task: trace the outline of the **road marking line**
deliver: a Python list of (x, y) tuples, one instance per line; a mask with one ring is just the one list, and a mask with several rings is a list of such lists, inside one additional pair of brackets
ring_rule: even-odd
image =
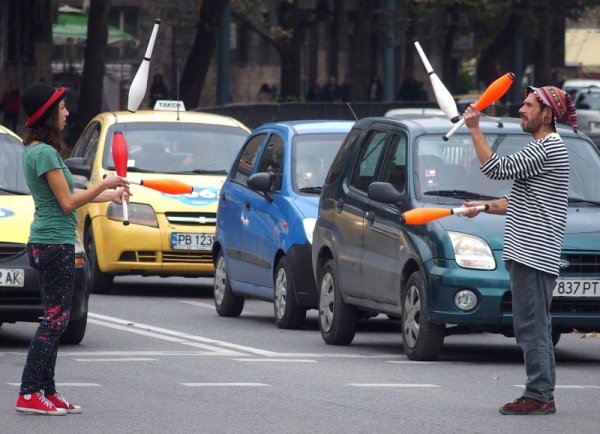
[[(57, 388), (58, 387), (101, 387), (101, 385), (96, 383), (56, 383)], [(7, 384), (20, 387), (21, 383), (7, 383)]]
[[(124, 326), (121, 330), (131, 331), (135, 328), (147, 331), (154, 332), (200, 342), (207, 344), (218, 345), (224, 347), (259, 355), (266, 356), (273, 356), (278, 354), (276, 353), (247, 346), (239, 345), (227, 342), (190, 334), (162, 328), (145, 324), (103, 315), (92, 313), (88, 313), (88, 318), (112, 322)], [(187, 343), (185, 345), (196, 346), (203, 348), (212, 349), (215, 351), (219, 351), (225, 355), (245, 355), (240, 353), (229, 350), (229, 354), (225, 354), (227, 350), (220, 348), (206, 345), (202, 346), (198, 344)], [(153, 337), (159, 337), (158, 334)]]
[(163, 340), (188, 346), (200, 348), (216, 352), (220, 355), (235, 356), (240, 356), (245, 354), (225, 349), (186, 340), (181, 338), (168, 336), (145, 330), (138, 329), (133, 326), (125, 326), (97, 320), (92, 318), (88, 318), (88, 323), (94, 324), (127, 332)]
[(215, 306), (216, 305), (203, 302), (192, 301), (182, 300), (178, 300), (179, 303), (192, 305), (194, 306), (206, 308), (213, 310), (215, 310)]
[(78, 358), (72, 360), (82, 362), (122, 362), (145, 361), (158, 361), (158, 359), (152, 358), (106, 358), (100, 359), (101, 358), (92, 359), (94, 358), (76, 359)]
[(402, 360), (389, 360), (385, 362), (387, 363), (400, 364), (416, 364), (421, 365), (419, 364), (425, 365), (438, 364), (442, 362), (424, 361)]
[[(600, 386), (596, 385), (556, 385), (555, 388), (558, 389), (600, 389)], [(514, 387), (525, 388), (525, 385), (514, 385)]]
[(259, 387), (270, 386), (270, 385), (262, 383), (178, 383), (181, 385), (191, 387)]
[(349, 383), (349, 385), (357, 387), (380, 387), (403, 388), (439, 388), (442, 386), (430, 384), (417, 384), (395, 383)]
[(253, 359), (255, 358), (250, 359), (246, 358), (248, 359), (232, 359), (236, 361), (251, 362), (288, 362), (309, 363), (316, 363), (316, 361), (314, 360), (302, 359), (274, 359), (276, 358), (270, 359)]

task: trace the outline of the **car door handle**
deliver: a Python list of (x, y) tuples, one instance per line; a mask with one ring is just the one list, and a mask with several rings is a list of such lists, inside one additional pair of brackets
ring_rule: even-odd
[(369, 224), (371, 225), (374, 223), (375, 217), (375, 212), (371, 211), (368, 211), (365, 216), (366, 219)]
[(244, 207), (248, 210), (252, 209), (251, 208), (251, 205), (249, 201), (246, 201), (244, 205)]
[(336, 212), (340, 213), (342, 211), (344, 203), (343, 200), (337, 200), (336, 203), (336, 208), (335, 206)]
[(226, 194), (224, 193), (222, 193), (220, 197), (221, 200), (225, 201), (226, 199)]

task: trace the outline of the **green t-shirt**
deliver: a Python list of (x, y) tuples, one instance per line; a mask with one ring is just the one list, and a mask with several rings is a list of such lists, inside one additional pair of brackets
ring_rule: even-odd
[(25, 146), (23, 158), (23, 165), (26, 181), (32, 194), (35, 205), (34, 219), (30, 227), (29, 242), (44, 244), (75, 244), (76, 234), (76, 216), (75, 211), (65, 213), (53, 193), (44, 175), (49, 171), (58, 168), (62, 170), (67, 181), (70, 191), (74, 192), (74, 185), (71, 174), (57, 150), (53, 147), (44, 143)]

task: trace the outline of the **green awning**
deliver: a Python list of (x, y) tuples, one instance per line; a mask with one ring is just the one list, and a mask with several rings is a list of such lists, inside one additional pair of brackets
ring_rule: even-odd
[[(57, 22), (53, 24), (52, 33), (53, 31), (53, 45), (79, 45), (84, 44), (87, 38), (87, 28), (88, 18), (86, 15), (74, 13), (64, 13), (58, 12)], [(128, 43), (136, 45), (140, 42), (136, 38), (114, 27), (109, 26), (108, 33), (108, 44)]]

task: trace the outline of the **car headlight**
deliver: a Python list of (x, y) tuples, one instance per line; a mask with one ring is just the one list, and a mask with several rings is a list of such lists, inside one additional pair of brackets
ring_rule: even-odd
[(495, 260), (491, 249), (486, 241), (479, 237), (462, 233), (449, 231), (448, 234), (450, 237), (453, 247), (457, 264), (461, 267), (466, 268), (488, 270), (492, 270), (496, 268)]
[[(129, 223), (143, 225), (153, 227), (158, 227), (156, 215), (153, 209), (150, 205), (137, 203), (129, 203), (128, 205)], [(107, 211), (107, 219), (118, 221), (123, 221), (123, 217), (122, 206), (111, 202)]]
[(310, 244), (312, 244), (313, 238), (313, 233), (315, 226), (316, 222), (316, 218), (306, 218), (304, 219), (303, 220), (303, 224), (306, 236)]

